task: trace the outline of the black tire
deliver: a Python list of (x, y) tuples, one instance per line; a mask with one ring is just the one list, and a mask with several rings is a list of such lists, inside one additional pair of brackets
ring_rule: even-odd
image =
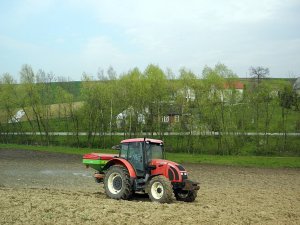
[(126, 200), (130, 198), (132, 195), (132, 186), (130, 181), (130, 177), (128, 171), (125, 167), (118, 165), (114, 165), (116, 166), (111, 166), (107, 171), (105, 175), (104, 182), (104, 189), (107, 196), (113, 199), (122, 199)]
[(182, 191), (174, 191), (176, 200), (181, 201), (187, 202), (191, 202), (195, 201), (195, 200), (197, 196), (197, 191), (193, 190), (194, 191), (186, 191), (180, 190)]
[(164, 203), (168, 203), (172, 202), (173, 198), (173, 190), (172, 185), (169, 179), (168, 179), (164, 176), (159, 175), (152, 178), (149, 183), (147, 191), (151, 200), (151, 201), (155, 202)]

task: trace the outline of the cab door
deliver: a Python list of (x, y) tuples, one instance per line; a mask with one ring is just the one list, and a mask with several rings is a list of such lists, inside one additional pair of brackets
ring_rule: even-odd
[(143, 151), (143, 143), (141, 142), (133, 142), (131, 143), (124, 143), (121, 145), (120, 156), (120, 157), (124, 158), (130, 162), (134, 168), (138, 177), (143, 177), (145, 174), (144, 158)]

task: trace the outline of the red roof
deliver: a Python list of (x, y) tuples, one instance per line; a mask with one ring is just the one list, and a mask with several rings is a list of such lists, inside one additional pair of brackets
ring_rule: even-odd
[[(143, 142), (144, 140), (144, 138), (134, 138), (132, 139), (128, 139), (121, 141), (121, 143), (125, 143), (136, 142)], [(163, 141), (156, 139), (152, 139), (146, 138), (146, 142), (147, 141), (159, 144), (163, 143)]]
[(236, 89), (244, 89), (244, 84), (242, 82), (238, 81), (237, 82), (231, 83), (225, 83), (224, 86), (225, 89), (233, 88)]

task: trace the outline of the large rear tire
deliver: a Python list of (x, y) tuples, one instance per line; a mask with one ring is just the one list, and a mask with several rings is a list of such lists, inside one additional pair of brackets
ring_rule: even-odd
[(191, 202), (195, 201), (195, 200), (197, 196), (197, 191), (194, 190), (190, 191), (186, 191), (180, 190), (182, 191), (174, 191), (176, 200), (181, 201), (187, 202)]
[(123, 200), (129, 199), (132, 195), (132, 187), (128, 170), (124, 167), (119, 165), (114, 165), (116, 166), (111, 166), (107, 171), (105, 175), (104, 182), (104, 189), (107, 196), (113, 199), (125, 199)]
[(160, 176), (156, 176), (151, 179), (148, 186), (148, 192), (150, 199), (154, 202), (164, 203), (168, 203), (172, 202), (173, 198), (173, 191), (171, 182), (166, 177), (159, 175)]

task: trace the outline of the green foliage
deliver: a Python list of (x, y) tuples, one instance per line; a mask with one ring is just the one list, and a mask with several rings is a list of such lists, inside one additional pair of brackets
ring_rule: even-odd
[[(299, 155), (299, 138), (286, 135), (290, 132), (299, 132), (300, 126), (299, 96), (293, 89), (289, 80), (265, 78), (268, 74), (266, 68), (253, 68), (252, 74), (255, 79), (238, 79), (234, 72), (221, 63), (213, 67), (204, 67), (201, 79), (189, 69), (181, 68), (177, 80), (171, 70), (163, 71), (159, 66), (150, 64), (143, 72), (136, 68), (123, 74), (119, 78), (111, 66), (104, 75), (103, 70), (99, 71), (97, 80), (84, 73), (81, 82), (64, 82), (64, 78), (55, 78), (54, 74), (39, 70), (35, 73), (29, 65), (24, 65), (21, 70), (20, 77), (21, 83), (17, 84), (9, 74), (2, 74), (0, 81), (0, 141), (4, 143), (13, 142), (17, 143), (66, 144), (73, 146), (85, 146), (112, 145), (115, 140), (121, 139), (120, 134), (125, 138), (145, 136), (160, 138), (171, 144), (167, 147), (173, 151), (194, 154), (245, 155)], [(24, 110), (25, 114), (21, 121), (17, 123), (8, 123), (19, 109)], [(72, 134), (66, 137), (56, 137), (51, 132), (67, 132)], [(246, 85), (243, 92), (235, 88), (236, 84), (241, 81)], [(25, 135), (25, 132), (40, 133), (45, 135), (31, 136)], [(269, 134), (275, 132), (283, 134), (275, 138)], [(81, 136), (81, 132), (87, 132), (86, 136)], [(253, 136), (247, 136), (250, 131)]]

